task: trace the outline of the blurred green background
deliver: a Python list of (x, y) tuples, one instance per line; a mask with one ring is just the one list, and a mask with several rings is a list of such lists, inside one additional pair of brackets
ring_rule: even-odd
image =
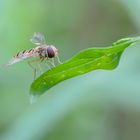
[[(140, 62), (140, 45), (135, 45), (135, 46), (128, 48), (123, 55), (119, 66), (113, 71), (98, 70), (75, 78), (70, 79), (59, 84), (45, 93), (45, 94), (38, 98), (34, 104), (30, 104), (30, 100), (29, 89), (33, 79), (33, 72), (25, 61), (7, 68), (0, 68), (0, 140), (140, 140)], [(140, 19), (139, 15), (140, 11), (140, 0), (54, 0), (0, 0), (0, 63), (1, 65), (9, 61), (9, 59), (19, 51), (35, 47), (29, 40), (35, 31), (45, 34), (47, 42), (56, 46), (60, 51), (60, 57), (63, 62), (70, 58), (78, 52), (83, 49), (91, 47), (104, 47), (108, 46), (113, 42), (121, 38), (140, 35)]]

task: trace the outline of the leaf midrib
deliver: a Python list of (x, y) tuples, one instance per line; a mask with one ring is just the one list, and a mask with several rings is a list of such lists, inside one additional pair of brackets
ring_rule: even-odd
[[(103, 56), (98, 58), (97, 58), (93, 60), (89, 61), (91, 62), (87, 62), (83, 64), (81, 64), (79, 65), (68, 69), (64, 71), (62, 71), (52, 75), (46, 76), (44, 77), (51, 78), (49, 77), (54, 77), (62, 73), (62, 74), (71, 70), (79, 68), (83, 66), (83, 65), (87, 65), (91, 63), (93, 63), (101, 59), (102, 59), (102, 57), (105, 57)], [(77, 63), (77, 61), (76, 61), (72, 63)], [(49, 74), (50, 74), (50, 73), (49, 72)]]

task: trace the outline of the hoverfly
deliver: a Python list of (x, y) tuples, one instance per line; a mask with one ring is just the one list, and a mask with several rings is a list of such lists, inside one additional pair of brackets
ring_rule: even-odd
[[(34, 60), (28, 61), (29, 66), (34, 70), (34, 80), (36, 77), (36, 68), (31, 64), (34, 62), (42, 62), (47, 60), (48, 61), (54, 66), (52, 67), (55, 67), (54, 60), (54, 58), (57, 58), (59, 64), (60, 63), (61, 65), (61, 62), (58, 56), (58, 50), (55, 46), (51, 45), (48, 45), (46, 44), (44, 35), (40, 33), (34, 33), (31, 39), (30, 40), (32, 43), (36, 45), (37, 46), (28, 50), (26, 50), (19, 52), (11, 59), (7, 65), (8, 66), (16, 63), (26, 59), (34, 57), (38, 57), (38, 59)], [(38, 63), (40, 71), (42, 71), (40, 66), (39, 63)]]

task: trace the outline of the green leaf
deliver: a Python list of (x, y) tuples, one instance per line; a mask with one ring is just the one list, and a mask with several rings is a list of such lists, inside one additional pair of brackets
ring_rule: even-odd
[(75, 56), (69, 60), (55, 67), (50, 70), (49, 70), (43, 74), (32, 83), (31, 88), (31, 94), (36, 95), (44, 93), (46, 91), (55, 85), (65, 80), (76, 76), (81, 75), (94, 70), (101, 69), (107, 70), (111, 70), (117, 67), (118, 66), (121, 55), (125, 49), (126, 48), (136, 43), (136, 42), (140, 42), (140, 37), (136, 37), (132, 38), (127, 38), (119, 40), (116, 42), (111, 45), (113, 46), (102, 48), (90, 48), (82, 51)]

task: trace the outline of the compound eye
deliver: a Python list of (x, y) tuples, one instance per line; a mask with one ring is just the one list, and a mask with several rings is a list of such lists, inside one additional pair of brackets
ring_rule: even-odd
[(52, 47), (48, 47), (47, 50), (47, 54), (49, 58), (51, 58), (55, 57), (55, 53)]

